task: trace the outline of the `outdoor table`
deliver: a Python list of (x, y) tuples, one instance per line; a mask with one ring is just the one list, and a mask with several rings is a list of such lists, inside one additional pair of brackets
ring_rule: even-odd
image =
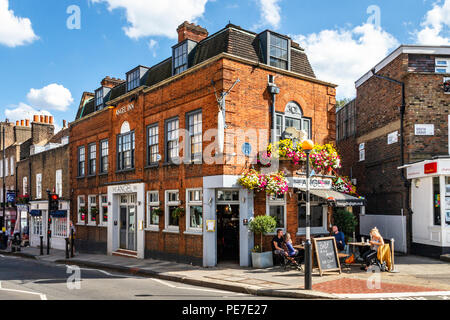
[(293, 248), (295, 249), (304, 250), (304, 245), (294, 245)]
[[(349, 242), (348, 244), (349, 246), (353, 246), (352, 254), (353, 253), (355, 253), (355, 247), (357, 247), (362, 248), (371, 246), (371, 244), (367, 242)], [(358, 252), (358, 256), (360, 256), (359, 254)], [(355, 254), (355, 258), (357, 258), (356, 256)]]

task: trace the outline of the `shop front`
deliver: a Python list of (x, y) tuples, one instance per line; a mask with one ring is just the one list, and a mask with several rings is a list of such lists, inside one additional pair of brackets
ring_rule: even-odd
[(407, 177), (411, 182), (411, 208), (413, 212), (412, 219), (412, 236), (411, 253), (439, 258), (440, 255), (450, 253), (450, 158), (446, 157), (437, 157), (432, 159), (406, 165), (407, 173)]
[(39, 247), (41, 242), (41, 235), (42, 237), (43, 245), (47, 247), (47, 235), (49, 218), (51, 218), (50, 228), (51, 232), (50, 244), (50, 248), (62, 250), (65, 250), (66, 239), (69, 235), (70, 225), (70, 202), (66, 201), (60, 200), (59, 205), (60, 206), (59, 210), (51, 212), (49, 216), (48, 207), (48, 201), (34, 201), (30, 202), (30, 206), (29, 219), (30, 223), (29, 232), (30, 247)]

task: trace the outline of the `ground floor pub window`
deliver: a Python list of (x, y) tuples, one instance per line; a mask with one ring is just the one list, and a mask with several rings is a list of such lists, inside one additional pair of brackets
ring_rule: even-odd
[(159, 229), (159, 211), (160, 207), (159, 196), (159, 192), (157, 191), (148, 191), (147, 194), (147, 228), (157, 230)]
[(186, 217), (186, 221), (189, 231), (198, 232), (202, 232), (202, 217), (203, 207), (202, 203), (203, 199), (202, 194), (202, 189), (191, 189), (187, 191), (187, 204), (186, 213), (187, 211)]
[[(315, 233), (326, 232), (326, 214), (323, 212), (326, 212), (326, 207), (318, 204), (311, 204), (310, 211), (311, 225), (311, 232)], [(298, 227), (300, 233), (304, 232), (306, 228), (306, 204), (302, 203), (298, 205)]]
[(89, 214), (88, 212), (89, 219), (88, 224), (95, 225), (96, 223), (97, 218), (98, 214), (97, 202), (96, 198), (98, 198), (94, 195), (91, 195), (87, 198), (89, 198)]
[(285, 222), (286, 204), (285, 195), (281, 194), (282, 195), (268, 195), (267, 198), (266, 214), (271, 216), (275, 218), (276, 222), (276, 228), (279, 229), (277, 228), (285, 229)]
[(78, 206), (77, 207), (78, 215), (78, 223), (80, 223), (84, 224), (86, 220), (86, 214), (87, 212), (85, 202), (85, 197), (83, 196), (78, 196), (77, 201)]
[(107, 195), (101, 195), (100, 198), (100, 223), (101, 225), (106, 226), (108, 221), (108, 202)]
[(179, 195), (179, 194), (178, 190), (167, 190), (165, 196), (165, 200), (166, 204), (165, 207), (165, 217), (166, 229), (176, 231), (180, 230), (179, 229), (179, 219), (178, 217), (174, 215), (174, 211), (180, 206)]

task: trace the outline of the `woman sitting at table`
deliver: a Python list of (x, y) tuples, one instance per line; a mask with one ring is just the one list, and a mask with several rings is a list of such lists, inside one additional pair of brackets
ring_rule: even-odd
[(286, 233), (285, 242), (287, 248), (288, 256), (289, 257), (293, 258), (295, 257), (299, 257), (301, 261), (302, 255), (299, 250), (295, 249), (293, 246), (291, 237), (290, 233)]
[(369, 243), (371, 244), (370, 250), (366, 251), (362, 256), (364, 260), (366, 265), (361, 268), (362, 269), (367, 271), (368, 267), (370, 264), (371, 260), (375, 258), (376, 260), (378, 249), (379, 247), (384, 245), (384, 241), (377, 228), (375, 226), (370, 232), (371, 239)]

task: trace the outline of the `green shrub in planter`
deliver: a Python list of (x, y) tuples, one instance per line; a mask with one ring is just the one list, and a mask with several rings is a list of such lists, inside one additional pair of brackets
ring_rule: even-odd
[(261, 215), (263, 216), (258, 216), (251, 220), (249, 224), (249, 230), (257, 234), (258, 232), (260, 235), (260, 241), (259, 252), (262, 252), (263, 235), (274, 231), (276, 227), (276, 221), (274, 217), (265, 215)]

